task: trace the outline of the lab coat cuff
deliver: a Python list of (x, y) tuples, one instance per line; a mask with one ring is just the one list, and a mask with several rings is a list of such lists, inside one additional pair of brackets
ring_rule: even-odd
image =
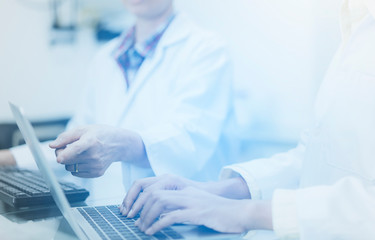
[(272, 204), (272, 215), (273, 225), (274, 231), (278, 238), (283, 239), (299, 239), (299, 229), (297, 209), (298, 209), (297, 202), (297, 190), (275, 190), (273, 197)]
[(139, 135), (141, 136), (151, 168), (156, 176), (166, 173), (167, 166), (168, 162), (165, 162), (170, 156), (165, 152), (161, 145), (161, 142), (167, 142), (168, 138), (172, 138), (174, 133), (174, 129), (170, 127), (166, 126), (160, 126), (162, 127), (149, 129), (147, 130), (139, 131)]
[(245, 181), (248, 187), (249, 191), (251, 195), (251, 199), (255, 200), (259, 200), (262, 198), (261, 193), (261, 191), (257, 183), (256, 184), (256, 179), (250, 174), (246, 171), (245, 171), (241, 168), (235, 165), (230, 165), (232, 166), (227, 166), (223, 168), (220, 174), (220, 179), (226, 179), (238, 177), (242, 177)]

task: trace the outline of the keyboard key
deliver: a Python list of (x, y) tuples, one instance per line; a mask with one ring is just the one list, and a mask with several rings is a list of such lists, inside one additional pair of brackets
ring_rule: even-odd
[[(141, 239), (145, 240), (152, 239), (181, 239), (184, 237), (169, 227), (159, 232), (152, 236), (148, 236), (138, 229), (138, 227), (134, 226), (134, 223), (137, 218), (133, 219), (129, 219), (122, 216), (119, 212), (118, 206), (114, 205), (109, 206), (91, 207), (78, 208), (78, 210), (89, 222), (98, 233), (103, 239), (109, 238), (110, 239)], [(105, 237), (101, 236), (105, 234)]]

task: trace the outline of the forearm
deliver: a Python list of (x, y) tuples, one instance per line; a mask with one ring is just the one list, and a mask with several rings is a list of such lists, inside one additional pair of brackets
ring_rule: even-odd
[(238, 216), (240, 217), (242, 222), (247, 231), (257, 229), (273, 230), (272, 213), (272, 205), (271, 201), (257, 200), (251, 200), (251, 195), (248, 188), (246, 183), (242, 177), (241, 177), (227, 179), (219, 182), (208, 182), (203, 184), (201, 188), (209, 192), (222, 197), (234, 199), (241, 199), (237, 203), (243, 203), (241, 204), (243, 210)]
[(262, 229), (269, 230), (273, 230), (272, 213), (272, 205), (271, 201), (258, 200), (254, 201), (255, 200), (250, 200), (244, 210), (245, 216), (244, 222), (248, 223), (247, 224), (247, 230)]

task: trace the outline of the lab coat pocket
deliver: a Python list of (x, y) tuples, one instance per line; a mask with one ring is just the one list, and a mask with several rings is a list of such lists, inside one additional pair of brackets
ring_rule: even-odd
[(341, 86), (343, 88), (337, 102), (331, 109), (327, 127), (327, 133), (330, 139), (331, 151), (330, 157), (326, 158), (328, 164), (336, 168), (353, 174), (364, 179), (375, 182), (375, 76), (361, 73), (357, 73), (352, 75), (348, 81)]

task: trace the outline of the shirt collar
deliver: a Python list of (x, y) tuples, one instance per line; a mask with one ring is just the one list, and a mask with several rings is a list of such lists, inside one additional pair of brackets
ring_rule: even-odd
[(120, 39), (122, 39), (119, 46), (115, 49), (114, 54), (115, 58), (126, 52), (130, 49), (134, 49), (135, 50), (143, 57), (145, 57), (150, 54), (154, 51), (161, 37), (175, 17), (175, 14), (172, 14), (167, 20), (167, 21), (157, 28), (153, 34), (143, 42), (141, 43), (135, 43), (135, 26), (134, 26), (128, 31), (123, 33)]

